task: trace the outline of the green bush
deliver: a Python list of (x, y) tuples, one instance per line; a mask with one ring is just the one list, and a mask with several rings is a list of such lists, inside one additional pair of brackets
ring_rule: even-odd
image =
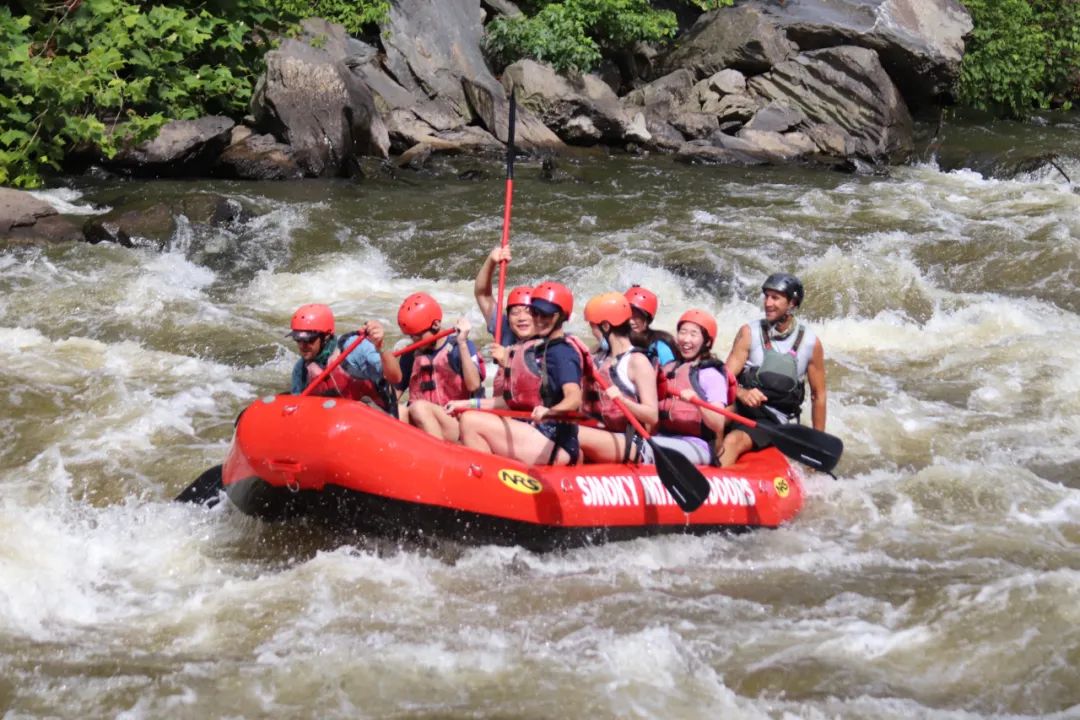
[[(672, 37), (678, 29), (674, 12), (654, 9), (647, 0), (561, 0), (534, 3), (537, 12), (516, 17), (498, 17), (487, 26), (486, 49), (494, 64), (501, 68), (521, 58), (531, 58), (551, 65), (560, 72), (587, 72), (598, 65), (604, 53), (628, 47), (637, 41), (657, 41)], [(704, 10), (731, 4), (732, 0), (685, 0)]]
[(69, 151), (96, 147), (110, 158), (121, 142), (136, 142), (152, 135), (167, 118), (192, 118), (208, 113), (243, 114), (268, 41), (264, 31), (276, 22), (259, 0), (157, 3), (132, 0), (67, 0), (61, 3), (24, 3), (25, 15), (15, 16), (7, 6), (0, 6), (0, 135), (0, 185), (40, 186), (43, 172), (58, 168)]
[(319, 17), (342, 25), (351, 35), (359, 35), (373, 26), (381, 22), (387, 17), (390, 7), (390, 0), (268, 0), (269, 8), (284, 22), (296, 22), (312, 17)]
[(959, 94), (961, 102), (969, 106), (1021, 118), (1028, 116), (1035, 109), (1049, 107), (1053, 102), (1069, 101), (1077, 96), (1080, 73), (1080, 4), (1074, 0), (963, 0), (972, 17), (974, 29), (968, 41), (961, 71)]

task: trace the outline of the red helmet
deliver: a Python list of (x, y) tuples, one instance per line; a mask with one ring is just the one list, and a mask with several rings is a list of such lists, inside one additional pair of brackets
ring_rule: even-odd
[(564, 284), (552, 281), (545, 281), (533, 288), (531, 295), (530, 306), (545, 314), (554, 314), (555, 310), (561, 311), (565, 319), (570, 317), (573, 306), (573, 294)]
[(509, 293), (506, 300), (506, 309), (518, 305), (522, 305), (526, 306), (530, 305), (533, 288), (526, 286), (520, 286), (512, 289)]
[(650, 321), (655, 318), (658, 308), (659, 303), (657, 295), (650, 291), (638, 285), (634, 285), (625, 292), (625, 296), (628, 300), (631, 306), (647, 314)]
[(630, 304), (625, 295), (615, 292), (608, 292), (591, 298), (586, 305), (584, 313), (586, 321), (591, 324), (598, 325), (604, 322), (608, 322), (613, 326), (619, 326), (629, 321), (632, 313)]
[(397, 318), (398, 324), (402, 332), (407, 335), (419, 335), (429, 330), (436, 321), (441, 321), (443, 316), (441, 307), (433, 297), (426, 293), (418, 292), (407, 297), (402, 303), (399, 309)]
[(709, 343), (715, 341), (717, 334), (717, 324), (715, 318), (708, 312), (698, 309), (692, 309), (683, 313), (678, 320), (676, 328), (678, 329), (683, 322), (691, 322), (697, 324), (705, 332)]
[(305, 304), (295, 311), (291, 320), (291, 332), (286, 335), (291, 337), (308, 336), (315, 334), (332, 334), (334, 330), (334, 317), (331, 309), (325, 304)]

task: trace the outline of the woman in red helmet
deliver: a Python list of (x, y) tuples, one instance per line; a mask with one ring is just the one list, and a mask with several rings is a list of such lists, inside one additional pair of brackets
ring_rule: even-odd
[[(560, 283), (547, 281), (532, 289), (530, 306), (536, 329), (536, 338), (515, 347), (510, 354), (505, 396), (484, 400), (474, 400), (471, 406), (481, 408), (504, 407), (532, 412), (531, 424), (483, 413), (465, 413), (461, 420), (461, 440), (469, 447), (535, 464), (563, 465), (576, 463), (580, 455), (577, 425), (550, 419), (547, 415), (577, 411), (581, 407), (583, 370), (587, 348), (577, 339), (565, 334), (563, 326), (572, 313), (573, 297), (569, 289)], [(471, 405), (459, 401), (448, 406), (451, 411), (466, 409)]]
[[(532, 288), (525, 286), (519, 286), (510, 290), (505, 302), (504, 310), (506, 314), (502, 320), (501, 343), (505, 348), (517, 342), (531, 338), (534, 333), (534, 324), (529, 308), (530, 295)], [(511, 261), (511, 252), (509, 247), (496, 246), (485, 260), (474, 281), (474, 296), (483, 316), (487, 323), (488, 330), (494, 335), (498, 319), (494, 316), (498, 309), (496, 301), (493, 295), (493, 276), (500, 261)]]
[(668, 332), (652, 329), (651, 325), (658, 311), (659, 300), (656, 294), (639, 285), (633, 285), (624, 293), (632, 308), (631, 328), (632, 330), (631, 339), (635, 346), (643, 350), (655, 366), (662, 366), (676, 359), (675, 349), (676, 341)]
[[(383, 349), (384, 329), (379, 322), (373, 320), (367, 322), (362, 330), (367, 336), (344, 360), (337, 368), (312, 391), (316, 395), (337, 396), (360, 401), (369, 400), (385, 411), (396, 415), (397, 403), (393, 385), (401, 381), (401, 371), (397, 360), (389, 348)], [(323, 371), (332, 358), (345, 349), (354, 339), (357, 333), (349, 333), (338, 339), (334, 334), (335, 321), (332, 310), (324, 304), (307, 304), (299, 308), (292, 317), (290, 331), (286, 336), (296, 341), (301, 358), (295, 365), (292, 373), (291, 392), (298, 395)]]
[(585, 306), (585, 318), (600, 345), (600, 351), (594, 359), (595, 373), (606, 379), (607, 391), (590, 379), (586, 379), (583, 411), (603, 421), (604, 429), (580, 427), (579, 440), (585, 459), (591, 462), (625, 462), (637, 459), (641, 442), (628, 442), (626, 415), (612, 400), (619, 397), (624, 405), (648, 431), (658, 422), (656, 371), (644, 352), (633, 346), (630, 337), (631, 307), (626, 297), (618, 291), (595, 296)]
[[(734, 402), (735, 378), (726, 369), (723, 363), (710, 354), (717, 334), (717, 324), (715, 318), (705, 310), (691, 309), (682, 314), (677, 324), (676, 347), (679, 359), (662, 366), (659, 412), (659, 433), (653, 436), (653, 442), (681, 453), (694, 463), (699, 465), (716, 464), (715, 444), (724, 433), (724, 417), (714, 412), (694, 405), (689, 400), (697, 397), (716, 405), (729, 406)], [(650, 449), (646, 446), (642, 454), (647, 461)]]
[[(456, 323), (457, 334), (406, 354), (401, 357), (402, 379), (399, 389), (409, 391), (408, 422), (432, 435), (453, 442), (459, 439), (459, 421), (445, 411), (445, 405), (451, 401), (480, 396), (484, 372), (484, 365), (468, 335), (472, 327), (464, 316)], [(405, 299), (399, 309), (398, 322), (401, 331), (417, 342), (439, 332), (443, 315), (441, 307), (433, 297), (426, 293), (414, 293)]]

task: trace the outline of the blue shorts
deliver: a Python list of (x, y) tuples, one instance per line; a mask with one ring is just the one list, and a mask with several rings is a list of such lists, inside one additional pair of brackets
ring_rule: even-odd
[(578, 427), (575, 423), (543, 422), (536, 426), (543, 435), (554, 443), (552, 454), (548, 461), (550, 465), (555, 459), (557, 450), (561, 449), (569, 455), (571, 465), (577, 464), (580, 456), (580, 446), (578, 436)]

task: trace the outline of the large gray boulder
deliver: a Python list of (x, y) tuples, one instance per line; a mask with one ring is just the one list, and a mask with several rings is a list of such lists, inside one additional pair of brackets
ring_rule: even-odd
[(717, 9), (703, 14), (685, 34), (678, 39), (673, 49), (660, 63), (661, 71), (667, 73), (683, 68), (691, 70), (697, 78), (706, 77), (726, 68), (731, 68), (749, 75), (759, 74), (797, 54), (799, 48), (789, 40), (773, 19), (767, 17), (757, 2), (738, 7)]
[(304, 22), (304, 36), (300, 39), (285, 39), (278, 49), (268, 52), (266, 56), (267, 72), (257, 85), (252, 101), (252, 111), (258, 128), (268, 132), (292, 148), (296, 161), (305, 175), (321, 177), (347, 175), (354, 166), (355, 157), (362, 155), (388, 156), (390, 144), (388, 134), (367, 84), (353, 72), (346, 60), (351, 56), (354, 46), (342, 27), (318, 20)]
[[(482, 51), (484, 14), (480, 0), (393, 0), (388, 18), (382, 27), (382, 41), (385, 51), (383, 67), (396, 84), (415, 97), (428, 98), (444, 112), (461, 118), (453, 127), (479, 122), (489, 132), (503, 142), (508, 140), (509, 103), (505, 90), (488, 68)], [(558, 149), (564, 145), (555, 134), (526, 110), (517, 115), (516, 142), (523, 147)], [(400, 101), (390, 101), (396, 110), (404, 107)], [(452, 128), (434, 127), (441, 132)]]
[(225, 177), (255, 180), (271, 180), (298, 179), (303, 177), (303, 171), (297, 162), (292, 147), (279, 142), (270, 134), (255, 134), (245, 128), (246, 132), (233, 134), (233, 142), (223, 151), (218, 160), (217, 174)]
[[(843, 134), (844, 154), (856, 156), (871, 162), (897, 162), (906, 159), (913, 149), (913, 132), (911, 116), (898, 90), (882, 66), (875, 52), (861, 47), (840, 47), (804, 53), (774, 67), (772, 71), (750, 79), (747, 86), (750, 93), (761, 100), (767, 114), (758, 125), (770, 132), (780, 122), (786, 130), (791, 124), (792, 112), (798, 112), (807, 119), (800, 124), (806, 127), (827, 126), (832, 130), (832, 149), (836, 150), (835, 129)], [(819, 137), (811, 132), (808, 137)]]
[(514, 91), (521, 107), (530, 109), (547, 126), (553, 129), (564, 141), (588, 144), (602, 142), (610, 144), (647, 141), (649, 137), (644, 128), (643, 118), (635, 123), (636, 115), (627, 111), (611, 87), (595, 74), (587, 74), (571, 78), (560, 75), (550, 66), (531, 60), (520, 60), (507, 67), (503, 73), (502, 82), (507, 92)]
[(123, 173), (146, 177), (155, 177), (203, 175), (215, 164), (219, 154), (229, 143), (231, 131), (235, 124), (233, 120), (222, 116), (207, 116), (192, 120), (174, 120), (165, 124), (154, 137), (135, 146), (121, 148), (113, 158), (103, 161), (109, 168)]
[(815, 49), (840, 45), (855, 45), (876, 50), (884, 67), (901, 91), (910, 106), (914, 107), (951, 98), (964, 52), (964, 38), (973, 28), (970, 14), (958, 0), (789, 0), (781, 5), (767, 0), (752, 0), (751, 4), (802, 50)]
[(53, 206), (27, 192), (13, 189), (0, 187), (0, 244), (37, 244), (69, 241), (81, 239), (82, 235), (79, 225), (68, 218), (59, 215)]

